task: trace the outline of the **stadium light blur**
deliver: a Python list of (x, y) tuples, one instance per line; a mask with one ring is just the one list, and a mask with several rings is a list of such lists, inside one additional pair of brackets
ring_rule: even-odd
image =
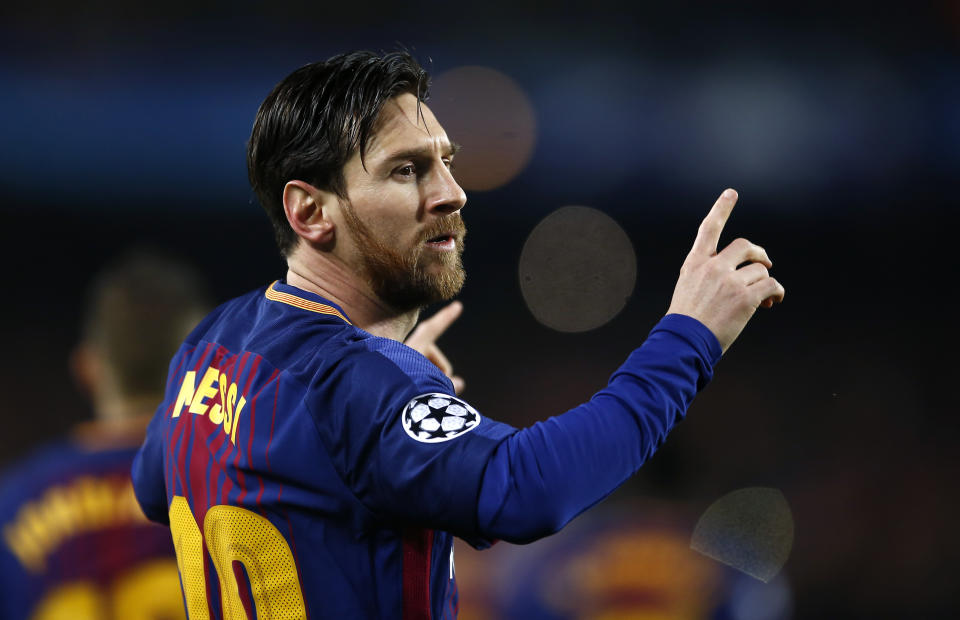
[(794, 524), (790, 508), (782, 492), (777, 489), (755, 487), (736, 490), (720, 498), (707, 509), (696, 524), (691, 540), (691, 548), (722, 563), (730, 566), (764, 582), (768, 582), (775, 577), (787, 560), (793, 544)]
[(445, 128), (450, 139), (464, 147), (456, 157), (454, 165), (456, 179), (467, 190), (481, 191), (492, 190), (504, 185), (513, 179), (525, 168), (531, 157), (536, 141), (537, 125), (535, 112), (524, 90), (511, 78), (493, 69), (480, 66), (462, 66), (441, 74), (434, 79), (429, 105)]
[(541, 221), (532, 231), (524, 244), (519, 263), (519, 282), (524, 299), (533, 316), (545, 326), (564, 332), (582, 332), (600, 327), (612, 319), (623, 309), (634, 289), (637, 271), (636, 258), (632, 243), (623, 229), (611, 218), (597, 209), (579, 206), (568, 206), (556, 210)]

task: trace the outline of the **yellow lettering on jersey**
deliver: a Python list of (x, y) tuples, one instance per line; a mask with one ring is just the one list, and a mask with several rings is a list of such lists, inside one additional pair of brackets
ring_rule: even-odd
[(297, 620), (307, 617), (297, 566), (289, 545), (283, 535), (267, 518), (238, 506), (216, 505), (207, 511), (202, 523), (202, 532), (185, 497), (174, 496), (169, 513), (170, 523), (187, 610), (190, 620), (209, 620), (206, 563), (207, 552), (215, 569), (209, 574), (219, 580), (222, 617), (226, 620), (248, 620), (240, 592), (241, 585), (237, 581), (233, 563), (238, 562), (243, 565), (249, 585), (255, 617), (263, 619), (282, 620)]
[(236, 435), (239, 424), (240, 415), (243, 408), (246, 403), (246, 399), (241, 396), (234, 418), (231, 433), (230, 435), (232, 443), (236, 444)]
[[(185, 375), (172, 414), (173, 419), (179, 417), (184, 407), (188, 405), (191, 413), (198, 415), (207, 415), (212, 423), (220, 425), (233, 444), (235, 444), (239, 417), (247, 401), (244, 396), (238, 396), (239, 389), (237, 383), (228, 381), (227, 375), (214, 366), (208, 366), (198, 386), (196, 382), (196, 371), (188, 371)], [(219, 395), (219, 402), (210, 401)]]
[(214, 385), (219, 377), (219, 370), (211, 365), (207, 369), (199, 385), (196, 390), (189, 409), (190, 413), (201, 415), (206, 414), (209, 405), (205, 404), (204, 400), (214, 397), (219, 392)]
[(82, 476), (67, 483), (49, 488), (44, 494), (21, 507), (14, 520), (3, 528), (3, 541), (26, 569), (35, 574), (45, 569), (46, 558), (68, 539), (82, 533), (116, 526), (142, 522), (146, 520), (136, 502), (131, 482), (126, 476), (114, 476), (106, 478)]
[(181, 496), (174, 496), (169, 509), (169, 521), (189, 619), (194, 620), (209, 620), (209, 615), (206, 597), (206, 590), (204, 568), (204, 541), (199, 527), (185, 498)]
[(82, 518), (91, 529), (95, 529), (106, 526), (112, 519), (116, 502), (115, 495), (108, 481), (99, 478), (89, 477), (79, 479), (78, 486), (79, 496), (82, 513)]
[(42, 545), (46, 545), (52, 539), (50, 530), (46, 522), (42, 517), (42, 512), (39, 505), (35, 502), (23, 506), (19, 513), (22, 517), (24, 530), (33, 538), (39, 541)]
[(164, 558), (145, 561), (129, 567), (114, 580), (103, 583), (91, 580), (59, 582), (49, 588), (30, 616), (30, 620), (74, 620), (100, 618), (122, 618), (126, 620), (151, 620), (160, 618), (171, 619), (184, 618), (184, 608), (176, 562), (171, 559)]
[[(162, 558), (139, 563), (136, 567), (125, 572), (113, 582), (108, 595), (113, 613), (109, 617), (130, 620), (152, 620), (162, 618), (173, 620), (184, 617), (184, 607), (180, 583), (177, 572), (178, 566), (174, 559)], [(74, 614), (66, 617), (77, 618)]]
[(107, 617), (109, 612), (94, 581), (79, 581), (58, 587), (41, 601), (31, 615), (31, 620), (53, 620), (65, 618), (90, 618)]
[(211, 421), (215, 424), (219, 425), (222, 423), (224, 415), (220, 404), (216, 402), (211, 408), (209, 413), (209, 417)]
[(179, 417), (185, 405), (191, 403), (194, 398), (196, 375), (196, 371), (188, 371), (185, 375), (184, 379), (181, 385), (178, 397), (172, 413), (173, 418)]
[(75, 513), (71, 508), (67, 494), (62, 487), (54, 487), (45, 495), (41, 508), (42, 518), (48, 522), (51, 538), (62, 539), (68, 538), (73, 533), (77, 526), (75, 518)]
[(218, 381), (219, 393), (219, 403), (215, 404), (211, 409), (209, 415), (210, 420), (215, 424), (222, 424), (224, 420), (224, 412), (226, 400), (226, 390), (228, 385), (229, 385), (227, 377), (224, 373), (220, 373)]
[(234, 383), (229, 386), (226, 403), (226, 414), (223, 421), (224, 431), (229, 435), (233, 426), (234, 410), (238, 389), (237, 383)]
[(45, 566), (45, 557), (43, 545), (43, 541), (26, 528), (21, 522), (7, 525), (4, 529), (4, 539), (7, 546), (26, 568), (32, 572), (40, 572)]
[(218, 574), (224, 619), (244, 620), (248, 617), (242, 603), (237, 582), (232, 569), (234, 562), (240, 562), (246, 570), (257, 617), (279, 620), (293, 620), (306, 617), (306, 612), (295, 561), (286, 539), (267, 518), (237, 506), (220, 505), (209, 508), (203, 523), (206, 544)]

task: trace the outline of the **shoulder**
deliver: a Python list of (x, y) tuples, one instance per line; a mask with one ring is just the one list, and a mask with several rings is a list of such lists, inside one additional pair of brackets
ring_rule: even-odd
[(234, 353), (247, 352), (260, 356), (276, 369), (302, 380), (304, 374), (314, 372), (317, 363), (326, 359), (318, 353), (338, 348), (353, 339), (357, 330), (338, 307), (317, 296), (278, 281), (230, 300), (213, 310), (193, 331), (184, 342), (180, 354), (189, 354), (199, 345), (212, 344)]
[(351, 340), (317, 354), (320, 359), (315, 365), (316, 372), (310, 383), (308, 401), (315, 417), (322, 425), (333, 425), (336, 437), (342, 437), (345, 430), (340, 423), (355, 429), (365, 428), (374, 433), (402, 413), (411, 410), (423, 401), (439, 398), (449, 400), (445, 405), (460, 403), (465, 411), (477, 416), (476, 411), (455, 397), (453, 387), (448, 378), (435, 366), (419, 353), (398, 342), (373, 336), (358, 329)]
[(355, 328), (343, 338), (331, 343), (316, 352), (313, 368), (316, 375), (313, 383), (319, 386), (336, 385), (343, 391), (351, 393), (353, 399), (365, 402), (375, 401), (405, 402), (417, 395), (430, 392), (441, 392), (453, 394), (453, 387), (448, 378), (434, 365), (418, 352), (399, 342), (375, 336)]
[(382, 368), (384, 372), (395, 372), (400, 373), (407, 378), (409, 382), (424, 389), (443, 389), (453, 393), (453, 387), (448, 377), (444, 375), (440, 369), (419, 352), (399, 342), (381, 337), (370, 336), (363, 341), (368, 354), (364, 356), (365, 363)]

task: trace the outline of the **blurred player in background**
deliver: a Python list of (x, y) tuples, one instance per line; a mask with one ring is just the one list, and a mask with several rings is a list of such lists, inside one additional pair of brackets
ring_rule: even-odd
[(473, 620), (498, 620), (502, 618), (521, 618), (525, 620), (786, 620), (792, 611), (790, 586), (782, 576), (767, 584), (694, 551), (690, 546), (690, 533), (696, 520), (693, 511), (676, 502), (645, 498), (610, 502), (584, 515), (557, 535), (521, 549), (508, 545), (498, 545), (490, 551), (478, 552), (461, 543), (457, 549), (458, 580), (461, 590), (461, 616)]
[[(659, 446), (712, 374), (714, 365), (761, 305), (771, 306), (785, 291), (766, 271), (773, 265), (762, 248), (741, 238), (718, 252), (719, 237), (738, 197), (732, 189), (723, 193), (707, 216), (680, 273), (668, 313), (590, 402), (522, 431), (486, 417), (456, 395), (456, 383), (423, 355), (458, 309), (419, 335), (414, 329), (423, 307), (457, 295), (466, 277), (460, 259), (465, 231), (460, 212), (467, 198), (450, 171), (456, 149), (426, 103), (428, 75), (409, 54), (357, 52), (300, 68), (279, 83), (260, 106), (247, 152), (251, 182), (271, 219), (288, 268), (285, 279), (232, 300), (213, 311), (184, 342), (171, 364), (170, 382), (132, 469), (137, 498), (150, 518), (171, 525), (190, 618), (454, 618), (458, 603), (452, 536), (483, 548), (496, 539), (524, 543), (552, 534), (628, 479)], [(416, 347), (403, 345), (412, 331), (421, 338)]]
[[(0, 554), (0, 618), (14, 620), (83, 619), (172, 619), (185, 617), (169, 530), (147, 521), (135, 500), (129, 474), (132, 461), (156, 404), (162, 399), (169, 360), (184, 337), (208, 309), (207, 295), (196, 274), (181, 264), (147, 251), (134, 251), (111, 265), (96, 278), (88, 296), (80, 341), (71, 358), (72, 374), (91, 400), (95, 419), (76, 427), (69, 437), (41, 448), (5, 473), (0, 488), (0, 526), (3, 538)], [(42, 422), (43, 412), (23, 412)]]

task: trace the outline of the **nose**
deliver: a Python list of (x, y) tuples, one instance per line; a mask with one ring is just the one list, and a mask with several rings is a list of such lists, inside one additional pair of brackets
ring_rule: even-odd
[(455, 213), (465, 206), (467, 199), (465, 192), (455, 180), (449, 168), (440, 163), (437, 167), (437, 173), (435, 174), (429, 187), (425, 206), (428, 212), (444, 215)]

